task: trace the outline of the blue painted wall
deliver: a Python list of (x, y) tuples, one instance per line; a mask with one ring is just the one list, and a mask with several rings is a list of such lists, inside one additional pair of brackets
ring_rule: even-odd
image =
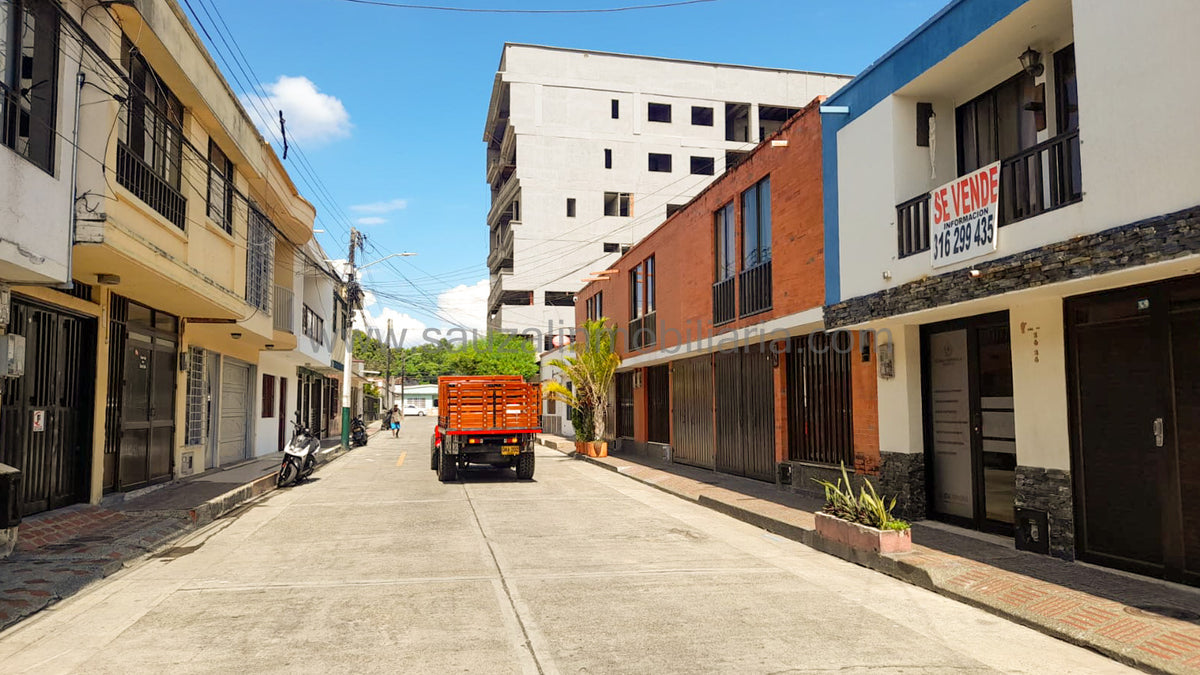
[(842, 128), (1005, 17), (1029, 0), (955, 0), (825, 101), (825, 106), (849, 106), (850, 114), (823, 114), (822, 122), (825, 249), (825, 272), (826, 304), (841, 302), (839, 221), (838, 216), (838, 181), (837, 132)]

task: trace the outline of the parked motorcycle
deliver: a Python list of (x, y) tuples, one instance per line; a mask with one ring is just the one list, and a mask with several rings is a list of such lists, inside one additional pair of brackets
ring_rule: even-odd
[(367, 427), (362, 417), (357, 415), (351, 422), (350, 430), (351, 432), (350, 442), (351, 448), (366, 446), (368, 441)]
[(312, 474), (316, 464), (316, 454), (320, 447), (320, 441), (308, 428), (296, 422), (292, 422), (294, 432), (292, 437), (285, 449), (282, 464), (277, 475), (277, 487), (284, 487), (295, 484)]

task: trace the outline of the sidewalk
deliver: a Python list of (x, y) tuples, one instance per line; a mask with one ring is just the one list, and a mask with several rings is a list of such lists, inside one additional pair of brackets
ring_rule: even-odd
[[(275, 475), (283, 453), (275, 453), (223, 469), (218, 469), (143, 490), (106, 496), (100, 505), (79, 504), (31, 516), (20, 524), (16, 548), (8, 558), (0, 560), (0, 631), (161, 548), (185, 533), (216, 519), (245, 502), (275, 489)], [(318, 468), (347, 452), (336, 438), (321, 445), (325, 451)]]
[[(926, 521), (913, 525), (914, 548), (912, 553), (884, 555), (852, 551), (815, 536), (813, 514), (822, 507), (821, 501), (777, 489), (774, 485), (705, 470), (637, 457), (575, 458), (582, 459), (822, 551), (981, 608), (1063, 640), (1098, 651), (1114, 659), (1150, 672), (1200, 673), (1200, 590), (1083, 564), (1015, 550), (1011, 541)], [(574, 454), (571, 441), (544, 434), (539, 443), (566, 454)]]

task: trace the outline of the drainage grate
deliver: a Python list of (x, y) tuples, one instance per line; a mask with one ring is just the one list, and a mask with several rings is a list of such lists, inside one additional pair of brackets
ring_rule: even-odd
[(1137, 616), (1143, 616), (1153, 618), (1167, 618), (1185, 621), (1194, 622), (1200, 621), (1200, 615), (1195, 612), (1177, 607), (1165, 605), (1143, 605), (1141, 606), (1130, 606), (1125, 608), (1125, 612)]

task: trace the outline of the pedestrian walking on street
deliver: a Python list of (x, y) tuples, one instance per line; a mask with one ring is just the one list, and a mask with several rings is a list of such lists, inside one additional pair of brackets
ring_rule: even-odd
[(393, 408), (386, 413), (384, 421), (392, 431), (393, 438), (397, 438), (400, 428), (400, 423), (402, 414), (399, 408), (398, 404), (394, 404)]

